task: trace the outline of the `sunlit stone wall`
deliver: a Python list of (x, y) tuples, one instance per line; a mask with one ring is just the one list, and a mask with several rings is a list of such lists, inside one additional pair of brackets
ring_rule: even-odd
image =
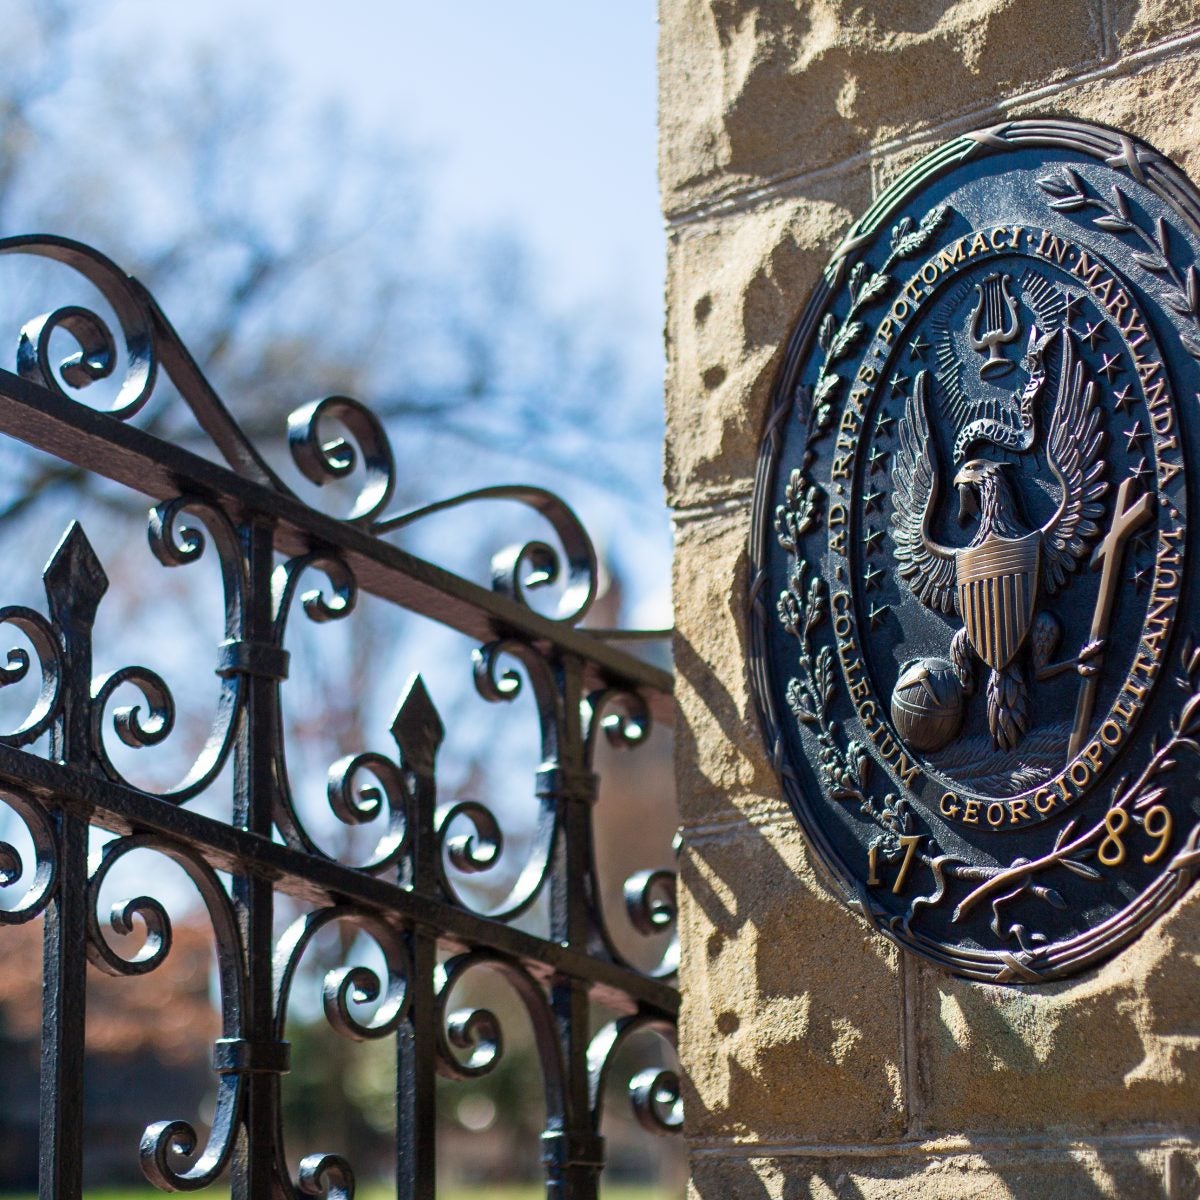
[(813, 863), (763, 754), (746, 672), (746, 552), (755, 450), (790, 325), (841, 233), (906, 166), (947, 137), (1018, 114), (1072, 115), (1130, 129), (1200, 176), (1200, 4), (1195, 0), (900, 0), (894, 3), (829, 0), (661, 0), (661, 194), (669, 235), (666, 481), (677, 524), (675, 658), (681, 719), (676, 766), (684, 828), (682, 1056), (686, 1072), (693, 1197), (714, 1200), (826, 1197), (1173, 1197), (1200, 1196), (1200, 891), (1109, 965), (1074, 982), (1037, 990), (965, 984), (896, 951), (839, 903)]

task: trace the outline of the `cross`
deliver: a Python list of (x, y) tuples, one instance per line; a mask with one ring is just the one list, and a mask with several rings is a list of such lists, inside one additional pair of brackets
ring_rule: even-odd
[[(1095, 643), (1106, 636), (1112, 616), (1112, 609), (1120, 579), (1120, 568), (1126, 542), (1150, 519), (1154, 501), (1153, 493), (1143, 492), (1130, 504), (1130, 496), (1136, 480), (1128, 476), (1119, 486), (1112, 521), (1108, 531), (1094, 552), (1091, 564), (1092, 569), (1101, 568), (1101, 579), (1090, 632), (1090, 642)], [(1090, 723), (1098, 686), (1099, 654), (1090, 659), (1093, 669), (1082, 681), (1068, 753), (1068, 762), (1081, 750)]]

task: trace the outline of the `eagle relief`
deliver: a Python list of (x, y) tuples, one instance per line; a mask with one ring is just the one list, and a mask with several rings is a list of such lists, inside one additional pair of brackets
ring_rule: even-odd
[(1200, 862), (1200, 656), (1190, 615), (1196, 554), (1186, 516), (1194, 483), (1200, 373), (1200, 197), (1179, 170), (1143, 142), (1081, 122), (1011, 121), (955, 140), (915, 166), (845, 238), (801, 319), (778, 382), (756, 481), (751, 598), (752, 673), (765, 732), (788, 799), (816, 851), (862, 916), (906, 947), (968, 977), (999, 982), (1042, 982), (1087, 968), (1126, 944), (1189, 887)]

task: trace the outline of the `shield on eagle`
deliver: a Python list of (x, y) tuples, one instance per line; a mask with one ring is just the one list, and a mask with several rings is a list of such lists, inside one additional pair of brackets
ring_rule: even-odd
[(1037, 587), (1042, 531), (1035, 530), (1019, 538), (990, 536), (977, 546), (962, 549), (956, 552), (956, 581), (959, 610), (972, 646), (983, 661), (994, 670), (1000, 671), (1011, 661), (1024, 641), (1031, 623)]

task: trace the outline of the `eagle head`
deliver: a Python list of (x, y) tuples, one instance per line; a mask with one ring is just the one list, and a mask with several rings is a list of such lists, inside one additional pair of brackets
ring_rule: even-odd
[(991, 525), (997, 517), (1003, 518), (1016, 516), (1013, 512), (1015, 505), (1005, 476), (1012, 465), (1007, 462), (976, 458), (964, 463), (952, 481), (959, 494), (959, 522), (964, 525), (970, 517), (982, 512), (985, 517), (981, 524)]

